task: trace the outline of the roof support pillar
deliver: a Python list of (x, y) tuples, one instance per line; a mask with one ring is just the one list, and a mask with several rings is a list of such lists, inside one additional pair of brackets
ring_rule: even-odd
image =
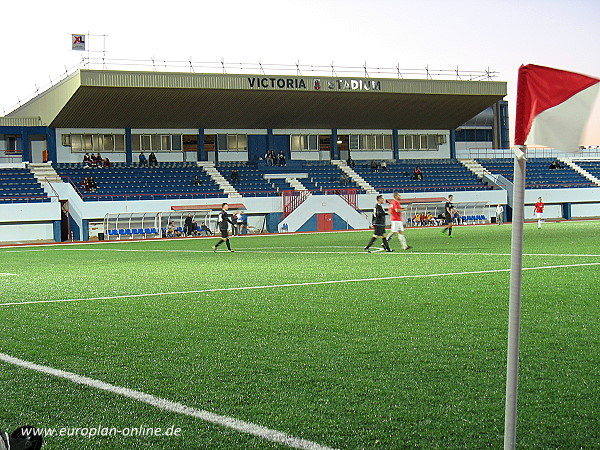
[(450, 147), (450, 158), (455, 159), (456, 157), (456, 130), (452, 129), (451, 131), (450, 129), (450, 143), (449, 141)]
[(401, 160), (400, 159), (399, 148), (398, 129), (393, 129), (392, 139), (393, 147), (393, 158), (397, 161)]
[(205, 161), (207, 160), (204, 142), (204, 130), (205, 129), (202, 128), (198, 129), (197, 142), (197, 160), (200, 161)]
[(267, 150), (273, 150), (274, 148), (274, 140), (273, 129), (271, 128), (267, 128)]
[(335, 129), (332, 129), (331, 138), (331, 159), (334, 160), (338, 160), (339, 158), (339, 151), (337, 141), (338, 134), (337, 133), (337, 129), (333, 128)]
[(56, 163), (57, 161), (56, 134), (56, 129), (48, 127), (46, 130), (46, 148), (48, 152), (48, 160)]
[(29, 162), (30, 160), (30, 147), (29, 132), (27, 128), (28, 127), (20, 127), (21, 138), (22, 160), (24, 162)]
[(130, 128), (125, 128), (125, 141), (126, 159), (126, 163), (131, 165), (133, 160), (132, 155), (132, 129)]

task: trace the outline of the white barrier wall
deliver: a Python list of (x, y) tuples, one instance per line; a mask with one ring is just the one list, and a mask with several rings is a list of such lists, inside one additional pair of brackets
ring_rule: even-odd
[(54, 201), (45, 203), (26, 203), (0, 204), (0, 241), (4, 242), (15, 241), (54, 240), (54, 222), (61, 220), (60, 202)]

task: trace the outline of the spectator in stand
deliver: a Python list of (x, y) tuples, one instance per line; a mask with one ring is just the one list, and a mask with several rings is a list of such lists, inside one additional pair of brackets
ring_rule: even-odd
[(103, 167), (108, 168), (112, 167), (112, 163), (110, 161), (108, 157), (106, 157), (103, 162)]
[(377, 162), (374, 159), (371, 163), (371, 171), (374, 172), (378, 172), (379, 167)]
[(270, 152), (271, 151), (267, 150), (264, 156), (265, 164), (267, 166), (273, 165), (271, 163), (271, 159)]
[(348, 184), (349, 180), (349, 178), (346, 172), (342, 171), (340, 177), (340, 182), (345, 186)]
[(193, 180), (192, 181), (192, 185), (197, 186), (198, 186), (202, 185), (202, 181), (199, 177), (198, 175), (195, 175)]
[(81, 187), (84, 192), (89, 192), (89, 187), (88, 178), (86, 177), (85, 176), (81, 182)]
[(381, 164), (380, 165), (381, 168), (383, 172), (387, 172), (388, 171), (387, 162), (386, 160), (382, 160)]
[(348, 166), (351, 168), (353, 168), (355, 167), (355, 163), (353, 159), (352, 159), (350, 155), (349, 154), (347, 161), (346, 161)]
[(83, 160), (83, 164), (85, 168), (87, 168), (92, 167), (92, 160), (89, 154), (90, 153), (85, 153)]
[(144, 166), (144, 167), (148, 166), (148, 161), (143, 151), (139, 154), (139, 165), (140, 167)]
[(89, 193), (90, 192), (96, 192), (98, 188), (98, 186), (93, 176), (90, 176), (88, 180)]
[(278, 157), (280, 167), (281, 166), (286, 166), (286, 160), (285, 155), (282, 149), (281, 151), (280, 149)]
[(415, 180), (423, 180), (423, 173), (419, 166), (416, 166), (414, 169), (412, 178)]
[(156, 166), (157, 168), (158, 164), (157, 158), (154, 152), (151, 152), (150, 156), (149, 154), (148, 162), (150, 167), (155, 166)]
[(232, 183), (238, 183), (239, 181), (239, 173), (237, 169), (233, 169), (230, 175), (230, 180), (231, 178)]
[(103, 166), (103, 159), (100, 153), (98, 152), (96, 156), (94, 158), (93, 155), (92, 155), (95, 166), (95, 167), (102, 168)]

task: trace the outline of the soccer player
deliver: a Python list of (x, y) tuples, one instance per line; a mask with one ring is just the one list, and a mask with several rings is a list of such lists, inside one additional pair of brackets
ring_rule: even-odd
[(504, 209), (501, 203), (498, 203), (496, 210), (496, 221), (498, 225), (503, 225)]
[(534, 211), (538, 221), (538, 229), (540, 229), (544, 221), (543, 217), (544, 207), (545, 206), (542, 200), (542, 197), (539, 197), (537, 203), (536, 201)]
[(391, 252), (393, 251), (389, 246), (388, 242), (386, 238), (385, 229), (385, 217), (387, 214), (382, 206), (384, 199), (383, 195), (377, 195), (377, 202), (374, 209), (373, 223), (374, 229), (374, 234), (366, 247), (364, 248), (367, 253), (371, 253), (370, 248), (379, 236), (383, 239), (383, 246), (386, 252)]
[(218, 217), (218, 223), (221, 234), (221, 239), (216, 245), (211, 248), (215, 251), (224, 241), (226, 244), (229, 252), (233, 252), (230, 246), (228, 230), (229, 228), (229, 224), (234, 225), (227, 212), (230, 206), (226, 203), (222, 203), (222, 209)]
[(404, 228), (402, 220), (402, 211), (407, 209), (402, 207), (400, 203), (401, 196), (399, 192), (394, 192), (392, 201), (390, 204), (391, 230), (387, 238), (388, 245), (391, 240), (394, 234), (397, 234), (403, 249), (406, 250), (412, 248), (412, 247), (408, 245), (406, 239), (404, 235)]
[(453, 195), (449, 195), (448, 200), (445, 204), (445, 226), (442, 231), (442, 233), (448, 232), (448, 236), (452, 238), (453, 215), (455, 212), (460, 218), (460, 215), (457, 210), (453, 202)]

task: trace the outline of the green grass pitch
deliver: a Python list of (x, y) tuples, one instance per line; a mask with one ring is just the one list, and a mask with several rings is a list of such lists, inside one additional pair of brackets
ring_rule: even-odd
[[(475, 449), (503, 447), (511, 226), (455, 227), (452, 240), (435, 228), (408, 229), (405, 236), (414, 248), (404, 253), (396, 237), (392, 242), (395, 253), (364, 253), (369, 231), (242, 237), (231, 239), (235, 253), (210, 251), (217, 238), (1, 248), (1, 272), (15, 275), (0, 275), (0, 353), (136, 390), (188, 406), (243, 420), (337, 449), (380, 448)], [(600, 231), (600, 221), (584, 221), (525, 225), (523, 267), (523, 283), (517, 443), (519, 448), (598, 448), (600, 441), (600, 264)], [(186, 449), (283, 448), (280, 444), (65, 380), (0, 361), (0, 429), (8, 431), (25, 424), (41, 427), (180, 427), (180, 436), (47, 437), (44, 449), (114, 449), (133, 448)]]

